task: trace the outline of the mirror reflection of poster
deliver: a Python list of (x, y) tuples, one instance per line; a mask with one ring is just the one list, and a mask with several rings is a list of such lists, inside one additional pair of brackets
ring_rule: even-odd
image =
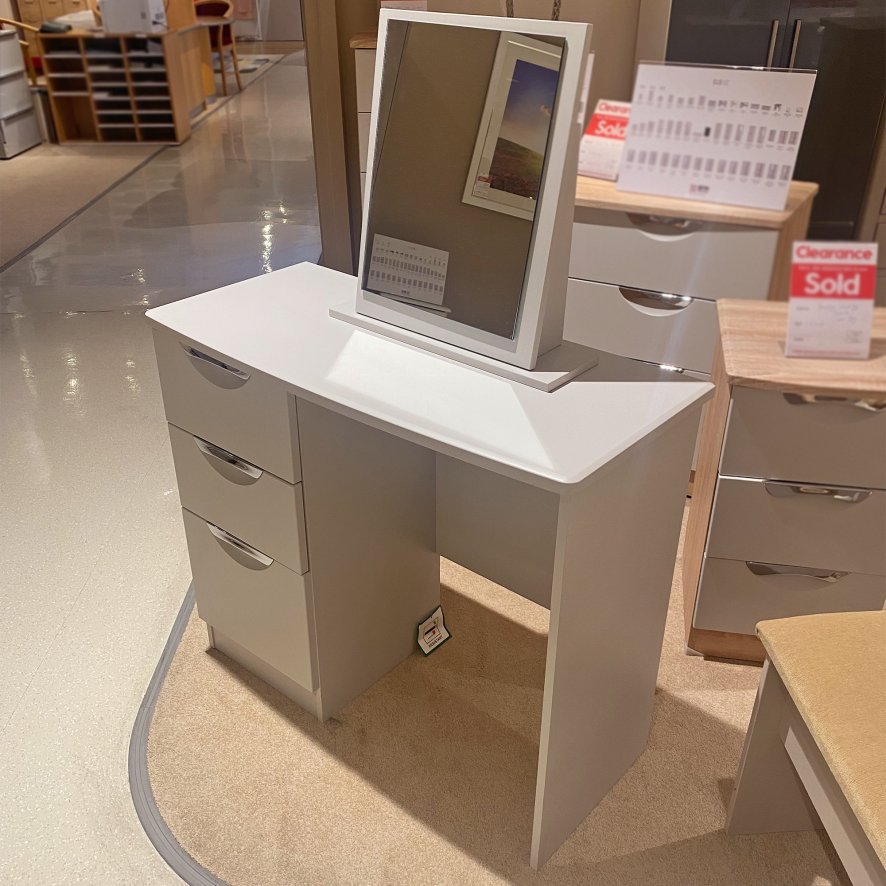
[(558, 87), (562, 47), (512, 33), (502, 33), (500, 40), (462, 202), (530, 220), (533, 218), (540, 188), (553, 110)]

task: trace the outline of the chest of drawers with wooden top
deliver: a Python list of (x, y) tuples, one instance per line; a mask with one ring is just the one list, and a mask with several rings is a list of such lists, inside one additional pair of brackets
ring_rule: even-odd
[(704, 422), (683, 557), (684, 611), (687, 647), (717, 657), (762, 661), (765, 653), (754, 633), (760, 620), (823, 612), (883, 609), (886, 598), (886, 309), (876, 308), (871, 358), (864, 361), (810, 360), (783, 357), (788, 307), (785, 303), (753, 303), (725, 300), (717, 304), (721, 345), (715, 358), (713, 377), (716, 389)]

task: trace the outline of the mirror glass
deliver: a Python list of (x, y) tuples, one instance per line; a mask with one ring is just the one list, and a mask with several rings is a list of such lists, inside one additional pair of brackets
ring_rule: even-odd
[(363, 240), (362, 289), (510, 340), (515, 337), (565, 51), (565, 39), (425, 22), (390, 21), (385, 44), (369, 208)]

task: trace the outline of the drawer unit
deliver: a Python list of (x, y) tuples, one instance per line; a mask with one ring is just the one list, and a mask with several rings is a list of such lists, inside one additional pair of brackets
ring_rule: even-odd
[(171, 425), (169, 431), (182, 506), (217, 526), (223, 526), (228, 532), (300, 574), (308, 571), (302, 484), (288, 483), (205, 440)]
[(717, 333), (716, 303), (711, 301), (630, 289), (626, 287), (569, 279), (568, 284), (564, 338), (623, 356), (710, 373)]
[(753, 635), (758, 621), (808, 614), (847, 611), (880, 610), (886, 601), (886, 576), (844, 572), (826, 567), (788, 566), (758, 562), (707, 558), (704, 563), (693, 623), (697, 628)]
[(300, 479), (295, 398), (289, 395), (282, 384), (248, 368), (240, 366), (194, 342), (188, 341), (166, 330), (154, 329), (154, 341), (166, 415), (170, 423), (219, 446), (251, 464), (266, 470), (291, 483)]
[(763, 228), (645, 215), (579, 206), (575, 211), (569, 277), (708, 299), (726, 298), (765, 299), (769, 291), (779, 231)]
[(15, 115), (0, 119), (0, 157), (7, 158), (14, 156), (40, 143), (41, 139), (38, 122), (34, 110), (30, 108)]
[(311, 599), (310, 574), (299, 575), (273, 559), (253, 549), (223, 530), (184, 509), (183, 514), (199, 616), (209, 624), (298, 684), (310, 690), (317, 688), (312, 649)]
[(720, 472), (732, 476), (788, 480), (814, 480), (839, 485), (886, 489), (886, 400), (873, 401), (784, 393), (779, 391), (734, 387)]
[(811, 564), (837, 570), (886, 576), (886, 491), (787, 483), (721, 476), (717, 489), (706, 552), (709, 557), (772, 563)]

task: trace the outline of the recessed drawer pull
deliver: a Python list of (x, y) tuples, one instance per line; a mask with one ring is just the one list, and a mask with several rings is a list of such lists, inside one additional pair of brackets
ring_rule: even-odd
[(250, 374), (242, 370), (232, 366), (192, 347), (183, 345), (184, 350), (192, 360), (204, 362), (223, 370), (240, 379), (247, 380), (250, 378)]
[(797, 575), (807, 577), (828, 583), (835, 583), (850, 574), (848, 572), (793, 566), (787, 566), (751, 561), (745, 561), (748, 570), (758, 576)]
[(702, 226), (704, 222), (697, 222), (691, 219), (672, 217), (651, 214), (627, 213), (628, 217), (632, 224), (640, 228), (645, 228), (651, 226), (667, 227), (683, 233), (688, 232), (693, 228)]
[(845, 397), (814, 394), (783, 393), (786, 402), (792, 405), (808, 405), (842, 403), (870, 412), (878, 413), (886, 410), (886, 400), (880, 401), (875, 401), (863, 399), (854, 399)]
[(628, 288), (619, 286), (619, 291), (622, 297), (631, 304), (658, 309), (672, 311), (677, 311), (685, 309), (693, 303), (694, 299), (689, 296)]
[(215, 445), (195, 436), (193, 438), (198, 448), (206, 455), (222, 461), (249, 476), (256, 479), (262, 476), (263, 470), (239, 458), (221, 447)]
[(812, 495), (829, 497), (837, 501), (855, 504), (868, 499), (873, 493), (869, 490), (859, 490), (850, 488), (830, 487), (814, 485), (796, 484), (768, 481), (764, 481), (764, 488), (768, 494), (777, 497), (784, 498), (796, 495)]
[(208, 529), (219, 541), (232, 547), (256, 561), (264, 567), (268, 567), (274, 563), (273, 559), (248, 545), (244, 542), (212, 523), (206, 522)]

